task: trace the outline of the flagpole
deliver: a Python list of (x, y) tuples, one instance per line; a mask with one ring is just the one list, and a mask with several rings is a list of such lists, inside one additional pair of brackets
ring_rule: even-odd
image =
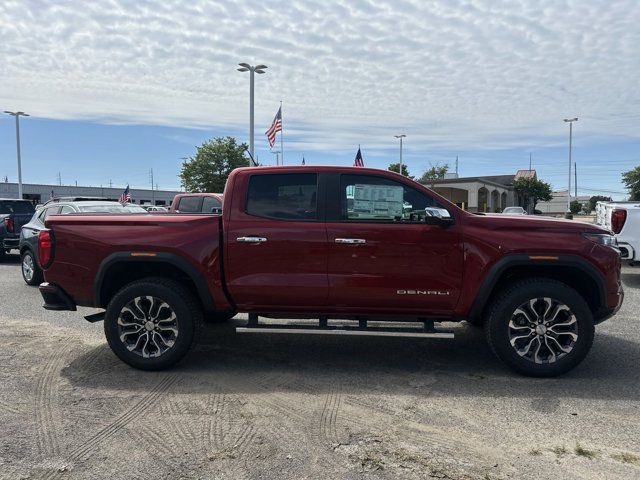
[(284, 165), (284, 154), (283, 141), (284, 123), (282, 113), (282, 101), (280, 101), (281, 122), (281, 164)]

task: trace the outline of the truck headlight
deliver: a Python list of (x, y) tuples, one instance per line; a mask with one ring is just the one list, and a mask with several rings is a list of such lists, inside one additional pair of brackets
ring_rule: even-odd
[(616, 237), (612, 235), (608, 234), (602, 234), (584, 233), (583, 236), (593, 242), (602, 245), (609, 246), (614, 248), (618, 248), (618, 243)]

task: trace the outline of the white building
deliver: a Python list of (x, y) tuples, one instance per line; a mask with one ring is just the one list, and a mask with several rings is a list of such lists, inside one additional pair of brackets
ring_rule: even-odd
[[(23, 198), (31, 200), (36, 204), (44, 203), (50, 199), (52, 194), (56, 197), (100, 197), (114, 200), (118, 200), (120, 196), (124, 191), (124, 187), (113, 188), (105, 187), (77, 186), (67, 186), (40, 184), (29, 184), (23, 183)], [(156, 190), (131, 188), (130, 191), (132, 202), (142, 204), (170, 205), (178, 191), (170, 190)], [(18, 198), (18, 184), (10, 182), (2, 182), (0, 185), (0, 198)]]
[(513, 183), (517, 178), (537, 177), (536, 170), (520, 170), (514, 175), (505, 175), (439, 179), (425, 185), (462, 208), (471, 212), (498, 212), (509, 206), (519, 205), (524, 207), (524, 199), (519, 197), (513, 187)]

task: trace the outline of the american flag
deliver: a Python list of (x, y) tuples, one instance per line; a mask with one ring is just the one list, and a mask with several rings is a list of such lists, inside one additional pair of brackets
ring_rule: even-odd
[(55, 194), (53, 188), (51, 191), (50, 198), (51, 200), (55, 199)]
[(119, 202), (124, 204), (131, 201), (131, 196), (129, 186), (128, 184), (127, 186), (121, 195), (119, 199)]
[(358, 167), (364, 167), (364, 164), (361, 152), (360, 147), (359, 147), (357, 152), (353, 166)]
[(265, 133), (267, 137), (269, 144), (270, 149), (275, 143), (276, 133), (282, 131), (282, 120), (281, 107), (280, 107), (270, 127)]

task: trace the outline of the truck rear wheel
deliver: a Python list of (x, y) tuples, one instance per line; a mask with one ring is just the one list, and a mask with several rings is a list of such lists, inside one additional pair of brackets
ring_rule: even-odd
[(492, 303), (485, 325), (485, 329), (487, 340), (493, 351), (503, 362), (516, 371), (527, 376), (540, 377), (550, 377), (564, 374), (580, 363), (587, 355), (592, 345), (594, 336), (594, 325), (591, 311), (582, 296), (565, 284), (551, 279), (535, 278), (514, 283)]
[(173, 366), (185, 356), (193, 344), (202, 321), (202, 309), (190, 291), (179, 283), (169, 279), (152, 277), (133, 282), (120, 290), (110, 301), (105, 314), (104, 327), (106, 337), (111, 349), (121, 360), (135, 368), (146, 370), (162, 370)]

